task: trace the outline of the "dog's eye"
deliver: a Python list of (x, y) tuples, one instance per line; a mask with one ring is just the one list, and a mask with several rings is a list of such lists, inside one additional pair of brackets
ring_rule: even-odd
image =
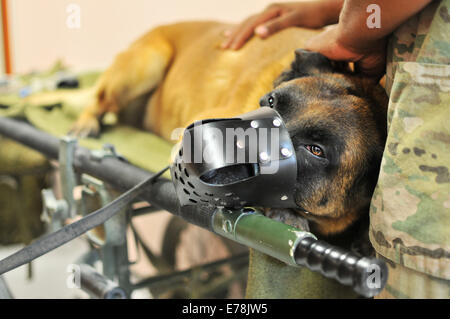
[(314, 155), (320, 157), (324, 157), (324, 153), (322, 149), (318, 146), (314, 145), (306, 145), (306, 149)]
[(274, 107), (275, 100), (273, 96), (270, 96), (268, 99), (269, 106), (272, 108)]

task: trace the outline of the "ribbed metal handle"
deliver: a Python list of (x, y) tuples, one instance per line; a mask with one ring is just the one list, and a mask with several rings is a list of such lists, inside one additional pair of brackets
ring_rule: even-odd
[(95, 298), (106, 299), (126, 299), (127, 297), (126, 292), (114, 282), (105, 277), (99, 273), (92, 267), (85, 264), (80, 264), (80, 279), (81, 289), (86, 292), (91, 296)]
[(366, 297), (372, 297), (378, 294), (384, 287), (386, 283), (388, 275), (388, 269), (384, 261), (374, 258), (362, 257), (348, 251), (333, 246), (323, 241), (308, 237), (306, 237), (299, 241), (294, 253), (295, 262), (299, 265), (304, 266), (313, 271), (319, 272), (326, 277), (335, 279), (343, 285), (352, 286), (355, 291)]

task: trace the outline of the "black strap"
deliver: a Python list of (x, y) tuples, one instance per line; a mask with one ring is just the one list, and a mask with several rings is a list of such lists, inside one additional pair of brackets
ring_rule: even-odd
[(100, 225), (119, 212), (127, 205), (146, 190), (147, 186), (152, 184), (163, 174), (170, 168), (167, 167), (154, 175), (135, 186), (117, 198), (107, 205), (88, 215), (78, 221), (68, 225), (57, 231), (39, 238), (36, 241), (13, 254), (0, 261), (0, 275), (25, 264), (57, 248), (81, 235), (90, 230)]

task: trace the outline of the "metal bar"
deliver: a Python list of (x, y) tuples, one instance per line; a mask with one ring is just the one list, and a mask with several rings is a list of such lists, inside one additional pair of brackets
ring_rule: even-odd
[[(130, 189), (139, 183), (154, 175), (154, 174), (113, 157), (107, 157), (99, 159), (94, 157), (89, 149), (77, 145), (74, 156), (73, 164), (76, 171), (88, 174), (101, 180), (111, 185), (118, 190), (123, 191)], [(200, 208), (190, 207), (181, 211), (175, 189), (171, 181), (166, 179), (159, 179), (152, 186), (141, 198), (160, 208), (168, 211), (183, 218), (190, 223), (194, 224), (212, 231), (210, 218), (215, 208)], [(4, 117), (0, 117), (0, 134), (15, 140), (40, 152), (52, 159), (58, 159), (60, 140), (52, 135), (41, 131), (35, 128), (26, 122)]]
[(74, 218), (76, 214), (76, 204), (75, 200), (73, 196), (73, 190), (76, 185), (76, 178), (72, 163), (73, 157), (74, 152), (76, 148), (77, 141), (75, 138), (65, 137), (60, 141), (59, 157), (60, 169), (60, 178), (62, 189), (63, 196), (68, 206), (68, 214), (70, 218)]
[(122, 288), (118, 286), (112, 281), (105, 277), (99, 273), (92, 267), (85, 264), (80, 264), (80, 279), (81, 289), (86, 292), (91, 296), (96, 298), (105, 299), (127, 299), (127, 294)]
[(4, 60), (5, 68), (4, 72), (7, 74), (12, 74), (12, 68), (11, 47), (10, 34), (11, 34), (10, 30), (9, 17), (9, 8), (7, 0), (1, 0), (1, 17), (3, 37)]
[(306, 237), (311, 237), (316, 240), (313, 234), (273, 220), (266, 217), (252, 208), (244, 208), (240, 210), (217, 209), (213, 216), (213, 228), (214, 232), (225, 237), (249, 247), (253, 248), (284, 262), (292, 266), (297, 266), (294, 256), (295, 250), (300, 240)]
[(13, 299), (13, 297), (4, 278), (4, 276), (0, 276), (0, 299)]
[(133, 218), (136, 217), (144, 215), (150, 214), (161, 211), (161, 208), (153, 206), (149, 206), (147, 207), (143, 207), (134, 209), (131, 211), (131, 215)]
[(60, 140), (57, 138), (49, 134), (36, 129), (28, 123), (10, 118), (0, 117), (0, 134), (8, 137), (42, 153), (44, 155), (52, 159), (57, 159), (58, 156)]
[(200, 270), (205, 271), (212, 270), (227, 264), (234, 265), (240, 265), (248, 262), (248, 253), (246, 252), (230, 257), (229, 257), (205, 264), (201, 265), (185, 270), (151, 277), (143, 280), (139, 282), (134, 285), (134, 289), (137, 289), (147, 287), (166, 286), (170, 286), (180, 282), (184, 282), (193, 275), (191, 274)]

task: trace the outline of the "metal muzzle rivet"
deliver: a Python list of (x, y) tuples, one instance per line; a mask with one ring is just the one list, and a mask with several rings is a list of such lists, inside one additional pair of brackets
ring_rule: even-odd
[(259, 126), (258, 122), (256, 121), (251, 121), (250, 125), (251, 125), (252, 128), (258, 128)]
[(281, 197), (282, 202), (283, 201), (284, 201), (288, 199), (288, 196), (284, 195)]
[(281, 150), (281, 154), (285, 157), (290, 157), (292, 154), (291, 150), (287, 148), (282, 148)]
[(260, 160), (263, 162), (268, 162), (270, 158), (268, 154), (265, 152), (261, 152), (259, 156)]
[(236, 144), (238, 148), (243, 149), (244, 147), (245, 146), (243, 141), (239, 140), (238, 140)]
[(276, 118), (273, 120), (273, 124), (275, 127), (279, 127), (281, 126), (281, 122), (280, 119)]

